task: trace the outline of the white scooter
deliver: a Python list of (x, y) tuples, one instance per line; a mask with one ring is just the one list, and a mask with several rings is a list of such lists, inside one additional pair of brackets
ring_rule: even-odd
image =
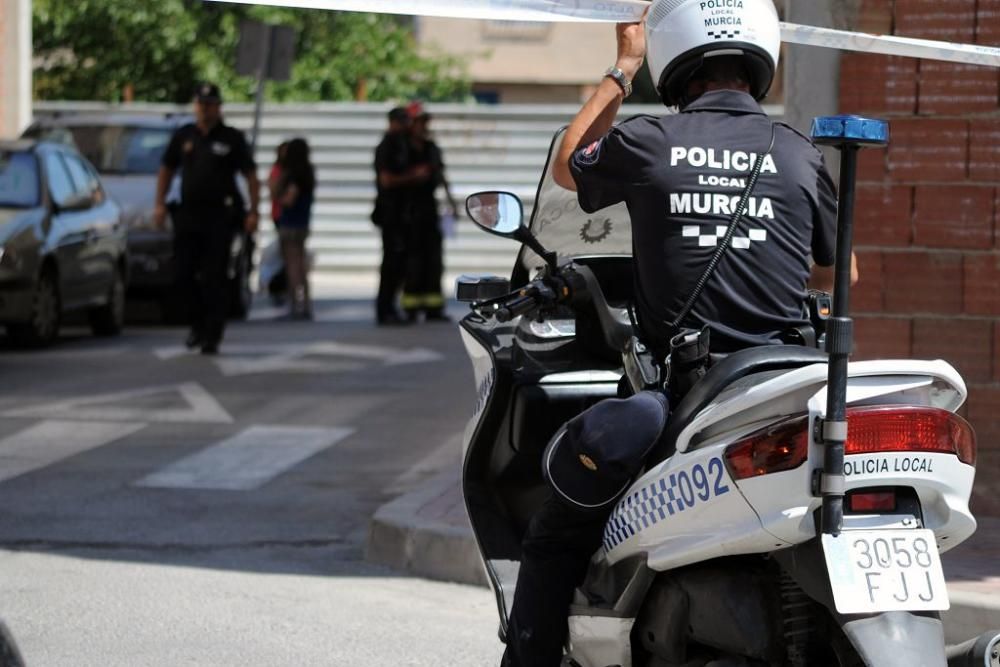
[[(976, 443), (972, 427), (956, 413), (966, 398), (966, 384), (945, 361), (900, 360), (847, 363), (852, 341), (848, 308), (856, 155), (859, 147), (888, 143), (887, 124), (848, 117), (817, 119), (813, 138), (843, 151), (834, 312), (815, 317), (828, 353), (816, 347), (785, 345), (743, 350), (718, 361), (673, 410), (665, 433), (642, 474), (620, 498), (570, 611), (565, 664), (580, 667), (810, 666), (1000, 667), (1000, 632), (988, 633), (959, 646), (946, 646), (939, 614), (950, 606), (939, 556), (971, 536), (977, 525), (968, 507), (975, 471)], [(555, 185), (546, 166), (530, 225), (523, 226), (521, 201), (509, 193), (481, 193), (468, 199), (469, 216), (486, 230), (524, 243), (511, 280), (479, 276), (459, 279), (459, 298), (473, 305), (460, 325), (478, 385), (478, 403), (465, 433), (464, 495), (487, 573), (497, 598), (502, 639), (505, 632), (525, 527), (548, 491), (541, 472), (541, 458), (563, 423), (600, 400), (617, 396), (624, 375), (634, 391), (644, 385), (647, 369), (628, 349), (633, 332), (628, 310), (632, 289), (630, 224), (623, 204), (589, 216), (579, 209), (574, 195)], [(561, 143), (557, 133), (548, 160)]]

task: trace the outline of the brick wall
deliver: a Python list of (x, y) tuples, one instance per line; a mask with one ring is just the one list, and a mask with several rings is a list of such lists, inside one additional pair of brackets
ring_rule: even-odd
[[(978, 430), (979, 466), (972, 508), (980, 514), (1000, 516), (1000, 73), (999, 69), (854, 53), (843, 55), (840, 88), (841, 111), (890, 118), (892, 137), (890, 149), (862, 154), (856, 215), (856, 240), (861, 278), (852, 306), (857, 316), (857, 359), (888, 357), (944, 358), (960, 370), (970, 389), (964, 413)], [(870, 32), (1000, 46), (1000, 0), (863, 0), (859, 24)]]

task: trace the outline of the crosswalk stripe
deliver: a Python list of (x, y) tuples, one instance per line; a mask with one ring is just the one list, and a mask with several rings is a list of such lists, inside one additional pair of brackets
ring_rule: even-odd
[(354, 428), (325, 428), (274, 426), (252, 426), (236, 435), (165, 467), (135, 482), (135, 486), (161, 488), (181, 488), (227, 490), (250, 490), (258, 488), (310, 457), (348, 437), (354, 432)]
[(145, 423), (118, 422), (114, 423), (55, 420), (41, 422), (0, 440), (0, 483), (122, 438), (145, 428)]

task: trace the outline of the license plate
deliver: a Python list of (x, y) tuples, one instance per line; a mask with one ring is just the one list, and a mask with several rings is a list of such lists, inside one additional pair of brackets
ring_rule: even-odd
[(915, 611), (946, 611), (950, 605), (935, 537), (931, 530), (859, 530), (843, 532), (838, 536), (823, 534), (822, 544), (837, 611), (843, 614), (872, 613), (896, 610)]

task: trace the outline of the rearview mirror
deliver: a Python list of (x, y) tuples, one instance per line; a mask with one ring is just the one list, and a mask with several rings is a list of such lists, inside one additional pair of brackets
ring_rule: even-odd
[(517, 196), (507, 192), (490, 191), (473, 194), (466, 201), (466, 209), (471, 220), (488, 232), (510, 238), (515, 238), (523, 223), (523, 205)]

